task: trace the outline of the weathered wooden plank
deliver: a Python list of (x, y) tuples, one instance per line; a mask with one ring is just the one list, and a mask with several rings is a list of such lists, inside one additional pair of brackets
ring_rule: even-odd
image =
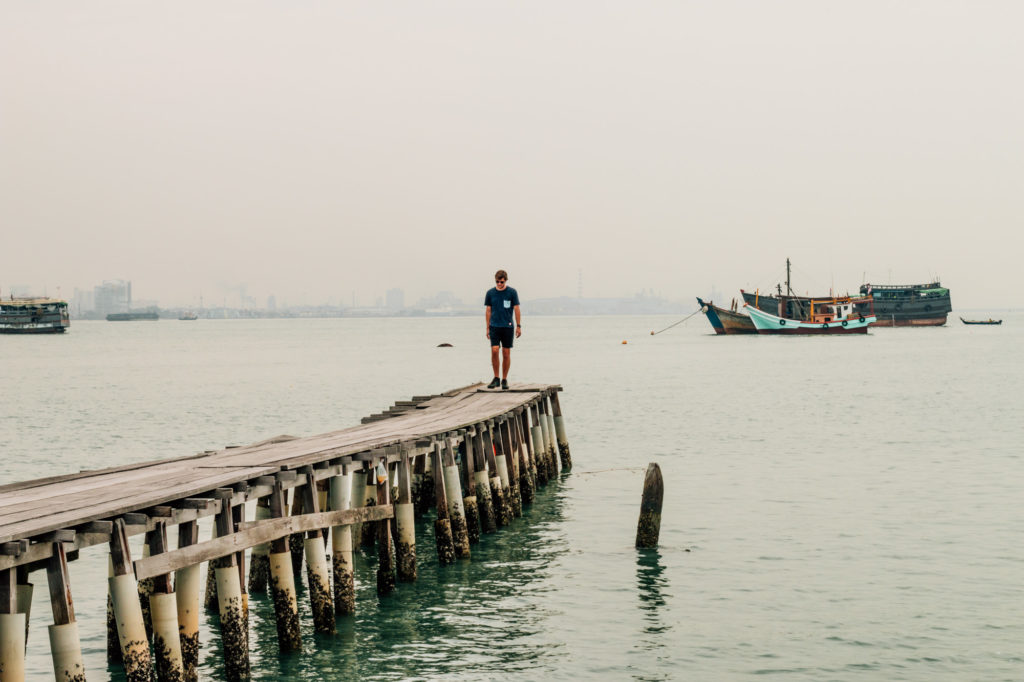
[(388, 519), (394, 515), (391, 506), (378, 507), (365, 507), (347, 510), (307, 514), (240, 523), (238, 531), (227, 536), (185, 547), (158, 555), (136, 560), (134, 564), (137, 580), (164, 574), (199, 563), (231, 555), (239, 551), (297, 533), (313, 531), (328, 527)]

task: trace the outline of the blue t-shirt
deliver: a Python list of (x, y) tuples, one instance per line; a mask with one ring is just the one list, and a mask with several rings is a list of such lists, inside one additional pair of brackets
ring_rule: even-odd
[(500, 291), (495, 287), (491, 288), (485, 295), (485, 307), (491, 307), (491, 315), (489, 325), (493, 327), (514, 327), (514, 307), (520, 305), (518, 294), (514, 288), (507, 286), (504, 290)]

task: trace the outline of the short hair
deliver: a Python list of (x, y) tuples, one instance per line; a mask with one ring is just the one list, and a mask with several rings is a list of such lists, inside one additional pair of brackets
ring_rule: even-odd
[(506, 271), (502, 269), (499, 269), (495, 274), (495, 279), (497, 279), (502, 278), (507, 280), (508, 279), (508, 275)]

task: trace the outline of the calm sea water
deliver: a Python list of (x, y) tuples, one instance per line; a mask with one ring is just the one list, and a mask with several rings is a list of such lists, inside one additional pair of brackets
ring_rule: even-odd
[[(438, 569), (428, 525), (418, 530), (420, 580), (381, 600), (375, 594), (373, 555), (357, 556), (357, 617), (341, 620), (337, 638), (314, 637), (304, 602), (305, 653), (279, 658), (271, 603), (252, 600), (252, 659), (256, 679), (667, 679), (728, 680), (765, 676), (788, 680), (1024, 680), (1024, 458), (1024, 362), (1024, 314), (1001, 313), (1003, 326), (873, 330), (866, 338), (715, 337), (701, 315), (652, 338), (676, 317), (529, 317), (514, 354), (513, 380), (560, 383), (575, 470), (543, 491), (522, 519), (473, 548), (473, 561)], [(285, 434), (310, 435), (348, 426), (395, 401), (490, 378), (482, 318), (284, 320), (108, 323), (76, 321), (63, 337), (0, 337), (0, 483), (186, 454)], [(97, 547), (71, 565), (71, 581), (90, 679), (121, 679), (105, 662), (105, 553)], [(654, 460), (664, 470), (666, 493), (660, 548), (641, 552), (633, 548), (644, 468)], [(37, 573), (28, 656), (31, 679), (52, 676), (45, 626), (51, 622), (44, 574)], [(207, 616), (202, 635), (202, 676), (221, 677), (216, 616)]]

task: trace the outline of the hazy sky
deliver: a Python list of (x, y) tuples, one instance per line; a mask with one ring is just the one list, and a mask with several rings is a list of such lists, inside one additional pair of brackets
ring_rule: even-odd
[(1015, 1), (597, 2), (591, 0), (491, 2), (40, 2), (0, 0), (0, 288), (26, 284), (62, 296), (112, 278), (132, 279), (135, 297), (170, 305), (217, 301), (223, 288), (243, 283), (258, 301), (273, 293), (281, 303), (372, 301), (391, 286), (402, 287), (408, 302), (443, 289), (480, 304), (495, 269), (504, 267), (523, 298), (577, 294), (581, 272), (584, 296), (629, 296), (644, 288), (679, 301), (717, 289), (730, 298), (742, 287), (772, 287), (792, 258), (798, 290), (854, 289), (862, 282), (920, 282), (937, 275), (952, 290), (954, 307), (1019, 307), (1024, 191), (1024, 3)]

